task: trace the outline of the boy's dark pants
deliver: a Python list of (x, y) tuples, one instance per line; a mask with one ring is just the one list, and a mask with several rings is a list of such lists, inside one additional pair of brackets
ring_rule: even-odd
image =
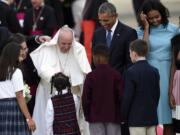
[(129, 131), (129, 127), (127, 123), (123, 124), (121, 124), (121, 134), (124, 135), (130, 135)]

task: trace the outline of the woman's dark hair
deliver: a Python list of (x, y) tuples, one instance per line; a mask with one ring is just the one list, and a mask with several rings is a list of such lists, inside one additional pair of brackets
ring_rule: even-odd
[(174, 58), (176, 59), (178, 54), (180, 50), (180, 34), (179, 34), (175, 36), (171, 39), (171, 42), (173, 49)]
[(143, 3), (145, 4), (143, 4), (141, 9), (139, 13), (141, 13), (143, 10), (143, 13), (147, 15), (149, 11), (150, 12), (151, 10), (155, 10), (159, 11), (160, 15), (161, 14), (162, 19), (162, 23), (164, 26), (168, 26), (167, 25), (169, 21), (168, 19), (169, 15), (169, 12), (167, 8), (159, 1), (153, 0), (148, 0)]
[(8, 79), (11, 79), (13, 74), (17, 67), (18, 69), (19, 65), (19, 61), (20, 49), (21, 49), (20, 45), (14, 42), (9, 42), (11, 43), (6, 44), (3, 50), (2, 49), (2, 53), (0, 57), (0, 81), (4, 81)]
[(19, 44), (23, 44), (21, 43), (26, 42), (26, 39), (24, 35), (20, 33), (15, 33), (17, 34), (13, 34), (10, 39), (9, 41), (11, 42), (15, 42)]
[(52, 92), (52, 87), (54, 86), (58, 92), (58, 94), (60, 94), (64, 88), (65, 90), (67, 87), (70, 92), (71, 85), (69, 79), (69, 77), (60, 72), (58, 73), (56, 73), (53, 77), (52, 75), (51, 84), (51, 94)]

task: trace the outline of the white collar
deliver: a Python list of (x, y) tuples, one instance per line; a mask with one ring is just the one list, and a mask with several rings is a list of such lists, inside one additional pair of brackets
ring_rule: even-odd
[(116, 19), (116, 21), (114, 25), (112, 26), (111, 31), (111, 35), (113, 36), (115, 30), (118, 23), (118, 19)]
[(144, 57), (140, 57), (136, 59), (136, 63), (137, 61), (146, 60), (146, 58)]
[[(68, 89), (67, 88), (62, 90), (62, 94), (64, 94), (68, 93)], [(56, 95), (58, 95), (58, 91), (56, 89), (55, 94)]]
[(112, 28), (111, 29), (111, 30), (114, 34), (114, 32), (118, 23), (118, 19), (116, 19), (116, 21)]

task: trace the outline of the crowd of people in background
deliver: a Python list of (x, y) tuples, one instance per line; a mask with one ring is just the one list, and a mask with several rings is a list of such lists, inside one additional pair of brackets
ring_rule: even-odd
[[(130, 27), (125, 24), (118, 18), (118, 14), (114, 5), (106, 0), (0, 0), (0, 110), (0, 134), (5, 135), (103, 135), (160, 135), (157, 126), (162, 124), (163, 128), (163, 135), (175, 135), (175, 133), (180, 133), (180, 39), (180, 28), (175, 24), (169, 22), (169, 10), (158, 0), (133, 0), (133, 5), (138, 26), (136, 29)], [(31, 98), (27, 103), (23, 94), (25, 83), (29, 86)]]

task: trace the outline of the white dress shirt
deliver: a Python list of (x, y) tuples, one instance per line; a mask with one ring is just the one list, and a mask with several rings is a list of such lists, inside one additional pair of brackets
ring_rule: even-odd
[[(111, 32), (111, 37), (113, 37), (114, 33), (118, 23), (118, 18), (113, 26), (112, 25)], [(106, 36), (107, 38), (108, 31), (107, 29), (106, 32)]]

